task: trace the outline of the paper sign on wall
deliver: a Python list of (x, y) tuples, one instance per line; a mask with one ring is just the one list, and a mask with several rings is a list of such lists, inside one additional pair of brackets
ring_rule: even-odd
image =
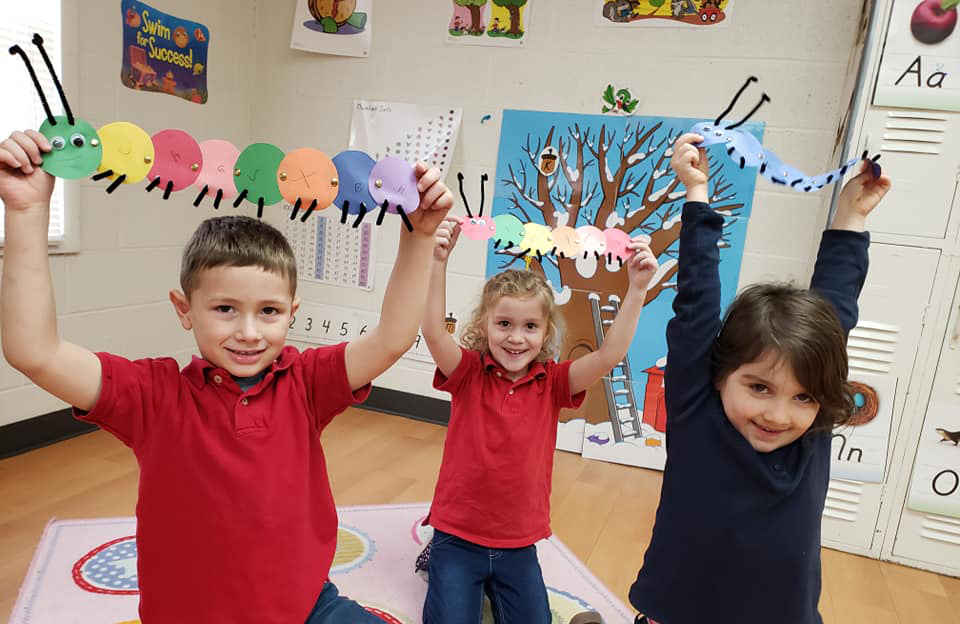
[(960, 410), (955, 405), (931, 402), (928, 406), (921, 434), (913, 470), (907, 507), (917, 511), (960, 518)]
[(310, 52), (359, 57), (365, 57), (369, 55), (372, 28), (373, 0), (297, 0), (291, 38), (291, 48)]
[(207, 52), (210, 35), (207, 26), (167, 14), (136, 0), (122, 0), (121, 9), (123, 20), (123, 40), (121, 82), (127, 87), (136, 90), (166, 93), (197, 103), (206, 103), (208, 96), (206, 83), (207, 69)]

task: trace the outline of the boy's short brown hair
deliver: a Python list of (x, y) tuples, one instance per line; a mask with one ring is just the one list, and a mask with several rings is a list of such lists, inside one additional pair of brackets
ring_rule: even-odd
[(245, 216), (236, 215), (210, 218), (200, 224), (184, 248), (181, 262), (180, 283), (184, 295), (188, 298), (197, 285), (199, 274), (204, 270), (220, 266), (256, 266), (281, 275), (288, 280), (292, 297), (296, 294), (297, 278), (296, 259), (289, 243), (281, 232), (263, 221)]

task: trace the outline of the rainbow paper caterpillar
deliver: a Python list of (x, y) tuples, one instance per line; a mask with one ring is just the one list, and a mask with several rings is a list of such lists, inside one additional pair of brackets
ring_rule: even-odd
[(406, 215), (418, 209), (420, 199), (414, 170), (405, 160), (390, 155), (376, 162), (364, 152), (348, 150), (329, 158), (324, 152), (311, 148), (300, 148), (287, 153), (269, 143), (253, 143), (241, 151), (227, 140), (213, 139), (198, 143), (190, 134), (178, 129), (165, 129), (151, 136), (135, 124), (121, 121), (109, 123), (96, 130), (88, 122), (74, 117), (39, 34), (34, 34), (32, 41), (39, 50), (52, 77), (65, 111), (65, 117), (53, 115), (30, 61), (19, 44), (8, 50), (23, 59), (48, 117), (39, 130), (51, 143), (52, 151), (44, 155), (42, 169), (53, 176), (69, 179), (80, 179), (92, 174), (92, 180), (113, 179), (105, 191), (111, 193), (122, 184), (130, 184), (148, 179), (147, 192), (162, 186), (164, 200), (171, 194), (192, 186), (200, 190), (193, 204), (198, 207), (207, 194), (215, 194), (214, 207), (219, 208), (221, 200), (235, 198), (233, 206), (238, 208), (245, 199), (258, 206), (258, 217), (262, 217), (264, 207), (284, 200), (294, 205), (289, 218), (295, 219), (301, 207), (306, 207), (300, 221), (305, 222), (312, 212), (337, 204), (341, 210), (341, 223), (346, 223), (348, 213), (357, 215), (352, 227), (358, 227), (366, 214), (379, 206), (377, 225), (381, 224), (386, 212), (399, 214), (408, 230), (414, 229)]

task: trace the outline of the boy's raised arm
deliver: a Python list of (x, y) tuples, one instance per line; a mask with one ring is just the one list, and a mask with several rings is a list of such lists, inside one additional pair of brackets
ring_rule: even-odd
[(434, 244), (434, 235), (439, 224), (453, 204), (452, 195), (440, 178), (440, 171), (418, 162), (415, 168), (421, 200), (419, 209), (408, 216), (415, 231), (402, 231), (395, 264), (388, 282), (381, 307), (380, 321), (374, 329), (347, 345), (345, 355), (348, 379), (352, 389), (359, 389), (381, 374), (406, 352), (416, 336), (424, 311), (430, 276), (429, 264)]
[(47, 236), (49, 217), (49, 202), (55, 179), (40, 169), (43, 154), (52, 148), (45, 137), (32, 131), (16, 132), (0, 144), (0, 194), (5, 210), (5, 233), (3, 267), (0, 283), (0, 338), (5, 359), (40, 387), (68, 403), (83, 410), (91, 409), (98, 398), (101, 380), (100, 360), (89, 350), (61, 339), (58, 334), (55, 303), (49, 264)]

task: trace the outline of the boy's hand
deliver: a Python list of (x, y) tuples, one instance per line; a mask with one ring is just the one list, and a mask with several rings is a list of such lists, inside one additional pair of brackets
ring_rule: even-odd
[(453, 195), (442, 180), (440, 170), (435, 167), (428, 167), (424, 162), (417, 162), (413, 169), (418, 180), (418, 190), (420, 194), (420, 202), (418, 210), (408, 215), (415, 233), (432, 237), (448, 211), (453, 205)]
[(446, 262), (450, 253), (457, 243), (460, 233), (461, 228), (459, 219), (455, 217), (451, 217), (447, 216), (436, 230), (434, 255), (435, 259), (442, 262)]
[(55, 179), (40, 168), (43, 153), (49, 152), (52, 148), (48, 140), (41, 134), (33, 130), (22, 132), (15, 132), (0, 144), (0, 199), (8, 210), (24, 209), (31, 205), (48, 203), (54, 184)]
[(631, 243), (626, 247), (636, 252), (627, 260), (627, 265), (630, 290), (637, 289), (645, 292), (649, 287), (652, 279), (659, 267), (658, 260), (649, 246), (649, 237), (641, 235), (633, 238)]
[(673, 155), (671, 159), (671, 167), (680, 181), (685, 187), (688, 201), (698, 201), (707, 202), (708, 194), (709, 164), (705, 149), (692, 145), (704, 141), (703, 136), (693, 133), (688, 133), (679, 137), (675, 142)]
[(891, 187), (891, 179), (884, 174), (877, 178), (873, 176), (872, 168), (868, 162), (863, 161), (860, 173), (845, 184), (839, 196), (836, 212), (830, 228), (835, 229), (844, 229), (858, 231), (864, 230), (866, 217), (879, 203)]

